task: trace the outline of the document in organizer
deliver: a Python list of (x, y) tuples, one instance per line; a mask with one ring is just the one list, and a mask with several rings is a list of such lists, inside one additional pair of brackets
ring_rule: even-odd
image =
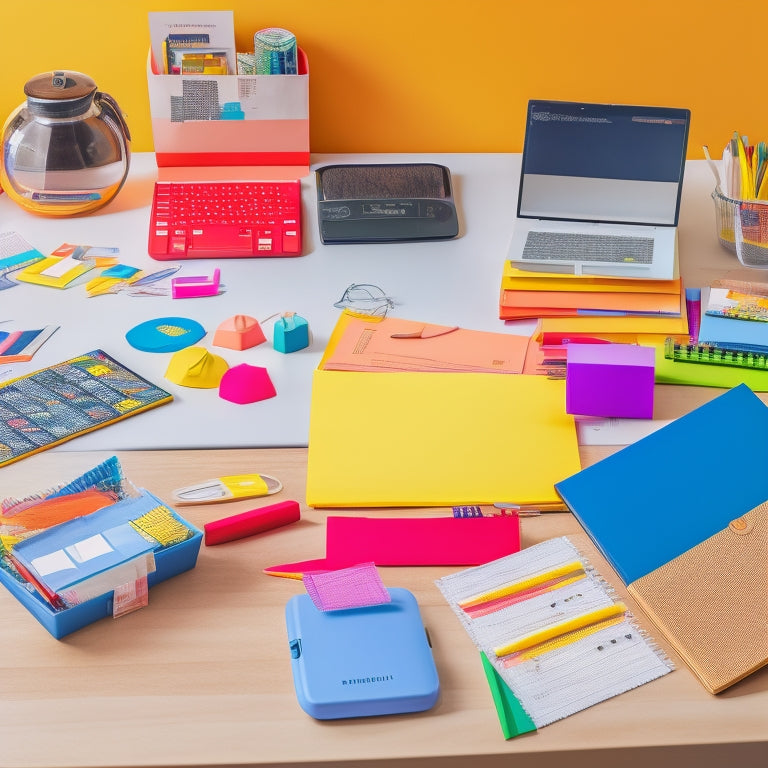
[(677, 229), (690, 119), (688, 109), (549, 101), (529, 101), (517, 209), (508, 260), (518, 268), (534, 271), (659, 279), (671, 279), (677, 276)]

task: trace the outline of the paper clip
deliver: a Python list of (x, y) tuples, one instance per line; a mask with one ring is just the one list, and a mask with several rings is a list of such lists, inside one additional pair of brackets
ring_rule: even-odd
[(496, 502), (493, 506), (498, 509), (511, 511), (520, 517), (535, 516), (543, 512), (558, 511), (567, 511), (567, 507), (562, 503), (557, 502), (543, 503), (524, 504), (512, 502)]

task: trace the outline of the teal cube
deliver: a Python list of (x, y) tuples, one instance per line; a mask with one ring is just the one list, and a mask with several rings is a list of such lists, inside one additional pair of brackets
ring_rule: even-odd
[(274, 327), (273, 342), (274, 349), (280, 352), (289, 353), (303, 349), (309, 346), (309, 330), (307, 321), (303, 318), (293, 313), (286, 313), (276, 322)]

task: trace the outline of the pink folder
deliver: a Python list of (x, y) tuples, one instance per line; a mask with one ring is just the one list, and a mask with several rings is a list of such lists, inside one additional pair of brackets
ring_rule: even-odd
[(334, 570), (365, 562), (373, 562), (378, 566), (468, 566), (481, 564), (520, 551), (519, 519), (515, 516), (503, 516), (468, 518), (440, 517), (414, 518), (352, 517), (328, 516), (326, 531), (326, 558), (316, 559), (273, 566), (263, 569), (271, 575), (299, 578), (305, 571)]

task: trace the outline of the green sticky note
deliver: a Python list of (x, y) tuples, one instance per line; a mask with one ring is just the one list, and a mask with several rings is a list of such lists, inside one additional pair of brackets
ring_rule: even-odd
[(519, 735), (537, 730), (536, 726), (513, 693), (483, 652), (480, 653), (484, 671), (491, 691), (505, 740)]

